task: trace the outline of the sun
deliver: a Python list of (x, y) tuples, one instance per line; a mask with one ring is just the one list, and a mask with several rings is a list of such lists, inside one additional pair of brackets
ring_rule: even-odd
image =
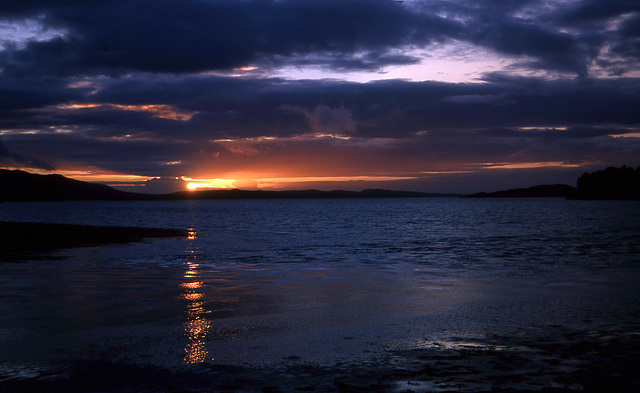
[(190, 191), (194, 191), (200, 189), (230, 189), (235, 187), (235, 179), (222, 179), (218, 178), (214, 179), (197, 179), (182, 177), (183, 180), (187, 181), (186, 188)]

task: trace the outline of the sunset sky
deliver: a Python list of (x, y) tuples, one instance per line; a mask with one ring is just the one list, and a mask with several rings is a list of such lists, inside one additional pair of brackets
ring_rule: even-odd
[(132, 191), (161, 192), (205, 188), (348, 189), (381, 188), (435, 192), (474, 192), (557, 183), (573, 184), (581, 173), (611, 166), (640, 166), (640, 1), (634, 0), (404, 0), (148, 0), (86, 1), (3, 0), (0, 4), (0, 168), (60, 174), (81, 180), (102, 182)]

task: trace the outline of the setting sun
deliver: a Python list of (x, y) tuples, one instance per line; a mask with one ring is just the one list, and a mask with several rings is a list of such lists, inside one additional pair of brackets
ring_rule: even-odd
[(228, 189), (236, 187), (234, 186), (235, 179), (195, 179), (186, 177), (182, 177), (182, 181), (183, 180), (188, 182), (186, 186), (188, 190), (192, 191), (200, 189)]

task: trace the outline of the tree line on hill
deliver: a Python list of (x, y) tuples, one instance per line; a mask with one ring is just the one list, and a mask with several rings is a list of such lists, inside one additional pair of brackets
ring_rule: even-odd
[(635, 169), (627, 166), (622, 166), (621, 168), (611, 167), (591, 173), (586, 173), (579, 177), (577, 181), (577, 191), (573, 198), (574, 199), (611, 200), (640, 200), (640, 167)]
[(621, 168), (611, 167), (591, 173), (585, 173), (578, 178), (576, 187), (561, 184), (533, 186), (528, 188), (514, 189), (489, 193), (483, 192), (467, 196), (473, 198), (503, 198), (526, 197), (560, 197), (579, 200), (640, 200), (640, 167), (635, 169), (623, 165)]

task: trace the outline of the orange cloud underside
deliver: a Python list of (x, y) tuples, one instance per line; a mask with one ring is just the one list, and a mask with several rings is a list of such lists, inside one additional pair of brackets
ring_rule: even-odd
[(579, 167), (579, 164), (572, 164), (561, 162), (532, 162), (510, 163), (507, 162), (503, 163), (482, 163), (484, 169), (529, 169), (533, 168), (556, 167)]
[(128, 111), (145, 112), (149, 113), (154, 117), (173, 120), (188, 121), (198, 112), (190, 112), (181, 110), (170, 105), (123, 105), (107, 103), (103, 104), (95, 103), (80, 104), (72, 103), (57, 106), (58, 109), (72, 110), (95, 109), (114, 109)]

